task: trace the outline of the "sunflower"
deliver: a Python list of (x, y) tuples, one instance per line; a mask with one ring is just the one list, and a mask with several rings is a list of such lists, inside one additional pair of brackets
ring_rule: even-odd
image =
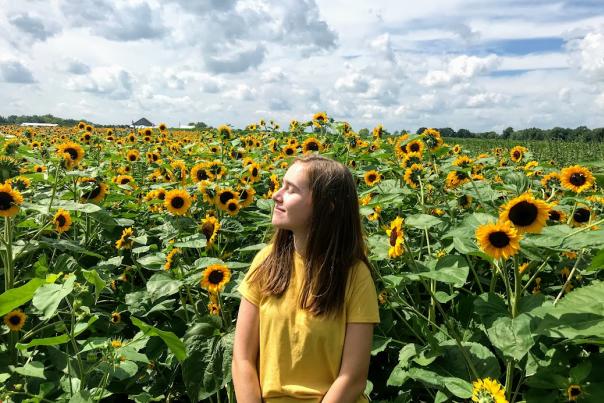
[(582, 207), (577, 207), (574, 211), (571, 220), (571, 224), (574, 226), (581, 226), (586, 224), (590, 221), (592, 213), (587, 207), (581, 206)]
[(201, 231), (206, 238), (206, 248), (210, 248), (214, 243), (216, 239), (218, 232), (220, 228), (220, 224), (216, 217), (212, 216), (213, 215), (206, 214), (205, 218), (201, 221)]
[(60, 144), (56, 147), (59, 155), (63, 157), (66, 167), (70, 169), (78, 165), (83, 158), (85, 154), (83, 148), (79, 144), (72, 142), (68, 142)]
[(115, 245), (117, 249), (131, 249), (133, 244), (133, 234), (134, 236), (133, 229), (130, 227), (123, 229), (120, 239), (116, 241)]
[(123, 344), (121, 340), (115, 339), (113, 340), (111, 340), (111, 346), (116, 349), (122, 347)]
[(395, 258), (400, 256), (403, 254), (404, 234), (402, 229), (403, 219), (398, 216), (390, 224), (390, 228), (386, 230), (386, 232), (389, 238), (389, 243), (390, 245), (388, 254), (390, 258)]
[(373, 127), (372, 133), (373, 137), (377, 139), (378, 138), (382, 138), (383, 132), (383, 126), (384, 125), (380, 124), (379, 125), (374, 128)]
[(328, 119), (327, 114), (324, 112), (319, 112), (314, 114), (312, 119), (314, 127), (320, 127), (324, 124), (327, 123)]
[(85, 129), (86, 125), (87, 124), (83, 122), (79, 122), (77, 127), (79, 127), (77, 128), (81, 130)]
[(220, 315), (220, 305), (214, 302), (210, 302), (207, 306), (208, 308), (209, 314), (213, 316), (217, 316)]
[(182, 252), (183, 251), (179, 248), (175, 248), (170, 251), (166, 257), (166, 262), (164, 265), (164, 270), (170, 270), (172, 266), (175, 255)]
[(520, 248), (519, 242), (521, 237), (509, 221), (500, 221), (496, 223), (490, 223), (479, 226), (476, 230), (475, 235), (479, 245), (483, 251), (494, 259), (498, 259), (502, 257), (506, 259), (516, 254)]
[(20, 192), (12, 187), (9, 183), (5, 183), (0, 186), (0, 216), (6, 217), (10, 217), (14, 216), (18, 213), (19, 209), (19, 205), (23, 203), (23, 198)]
[(232, 136), (232, 130), (229, 126), (222, 124), (224, 125), (220, 125), (217, 129), (218, 135), (223, 139), (230, 139)]
[(23, 191), (29, 188), (31, 184), (31, 180), (28, 178), (21, 175), (10, 179), (5, 183), (8, 183), (15, 189), (19, 191)]
[(377, 184), (381, 181), (381, 177), (380, 173), (375, 170), (368, 170), (364, 175), (364, 179), (365, 183), (369, 186), (373, 186)]
[(591, 188), (594, 183), (594, 177), (590, 170), (584, 167), (577, 165), (576, 165), (562, 169), (560, 173), (560, 180), (563, 187), (576, 193), (580, 193)]
[(182, 215), (186, 214), (192, 203), (191, 197), (187, 191), (183, 189), (174, 189), (167, 192), (165, 196), (164, 205), (166, 209), (170, 212), (175, 215)]
[(568, 400), (571, 401), (576, 401), (578, 398), (582, 393), (582, 389), (580, 385), (576, 384), (572, 384), (568, 386), (567, 391)]
[(516, 163), (521, 161), (524, 155), (528, 150), (526, 147), (520, 146), (514, 146), (510, 151), (510, 158), (513, 162), (517, 162)]
[(296, 155), (297, 151), (297, 146), (293, 145), (287, 145), (282, 149), (282, 153), (281, 153), (283, 157), (290, 157)]
[(549, 190), (556, 188), (559, 188), (561, 184), (560, 179), (560, 174), (556, 172), (551, 172), (543, 177), (541, 180), (541, 183), (543, 187)]
[(81, 197), (81, 201), (85, 203), (88, 202), (96, 204), (100, 202), (104, 199), (106, 195), (108, 190), (108, 186), (104, 183), (98, 183), (97, 181), (97, 185), (91, 190), (82, 194)]
[(322, 145), (320, 141), (314, 137), (309, 137), (303, 142), (302, 147), (303, 153), (305, 154), (313, 152), (320, 152), (322, 149)]
[(14, 310), (6, 314), (3, 319), (6, 326), (12, 331), (17, 331), (21, 330), (24, 325), (28, 316), (19, 309), (18, 310)]
[(435, 129), (429, 128), (422, 132), (421, 139), (426, 145), (430, 151), (436, 151), (439, 147), (443, 145), (444, 142), (439, 131)]
[(248, 206), (253, 202), (254, 196), (256, 193), (253, 187), (246, 187), (239, 191), (239, 200), (241, 208), (244, 208)]
[(132, 176), (128, 175), (119, 175), (113, 180), (119, 185), (128, 185), (132, 186), (134, 181), (134, 179)]
[(470, 181), (470, 178), (466, 172), (454, 170), (449, 172), (446, 178), (446, 187), (450, 188), (454, 188), (459, 186)]
[(191, 168), (190, 174), (192, 181), (196, 183), (206, 180), (211, 180), (214, 176), (205, 163), (198, 163)]
[(422, 158), (423, 158), (421, 154), (417, 152), (410, 152), (405, 155), (402, 160), (401, 165), (404, 169), (411, 167), (411, 165), (416, 164), (421, 164), (422, 162)]
[(233, 199), (237, 200), (239, 197), (239, 193), (235, 191), (230, 188), (223, 189), (217, 189), (215, 199), (215, 203), (221, 210), (227, 211), (227, 204), (229, 200)]
[(505, 390), (501, 384), (496, 380), (489, 378), (482, 378), (484, 379), (479, 379), (473, 382), (472, 401), (479, 403), (485, 402), (498, 403), (509, 403), (505, 397)]
[(248, 173), (247, 177), (251, 183), (257, 182), (260, 178), (260, 165), (254, 162), (249, 165), (247, 171), (248, 169)]
[(158, 127), (160, 131), (165, 131), (167, 129), (167, 125), (164, 123), (160, 123)]
[(133, 162), (138, 161), (140, 157), (140, 153), (139, 151), (135, 149), (132, 149), (127, 152), (127, 160), (131, 162)]
[(555, 222), (559, 222), (560, 223), (565, 221), (566, 219), (566, 214), (560, 210), (554, 209), (553, 208), (549, 211), (549, 215), (548, 219)]
[(216, 294), (223, 289), (226, 284), (230, 281), (231, 273), (230, 269), (226, 266), (221, 264), (214, 264), (207, 267), (203, 272), (200, 284), (202, 288), (207, 290), (212, 293)]
[(382, 209), (382, 207), (378, 205), (377, 205), (373, 207), (373, 212), (368, 215), (367, 217), (369, 221), (376, 221), (380, 218)]
[(119, 324), (121, 321), (121, 314), (118, 312), (112, 312), (111, 317), (111, 322), (114, 324)]
[(473, 160), (467, 156), (463, 155), (458, 157), (457, 157), (452, 164), (452, 165), (457, 166), (463, 168), (467, 168), (472, 166)]
[(406, 144), (406, 149), (407, 153), (411, 152), (415, 152), (420, 154), (421, 156), (423, 153), (425, 145), (419, 140), (413, 140)]
[(451, 151), (455, 154), (460, 154), (462, 150), (462, 148), (459, 144), (455, 144), (452, 148)]
[(470, 207), (473, 199), (472, 196), (465, 194), (464, 194), (457, 199), (458, 205), (462, 208), (466, 209)]
[(517, 230), (519, 234), (526, 233), (539, 233), (546, 224), (551, 206), (543, 200), (536, 199), (528, 193), (522, 195), (511, 200), (502, 207), (499, 219), (503, 221), (509, 220)]
[(93, 131), (93, 127), (90, 125), (86, 125), (85, 129), (87, 132), (91, 132)]
[(225, 211), (231, 216), (233, 216), (237, 215), (241, 207), (237, 199), (231, 199), (227, 202)]
[(55, 230), (59, 233), (62, 233), (67, 231), (71, 228), (72, 220), (69, 212), (62, 209), (59, 209), (53, 218), (53, 222), (55, 226)]
[(146, 156), (148, 163), (158, 163), (160, 160), (160, 153), (156, 151), (151, 151), (146, 153)]
[(408, 168), (406, 169), (403, 177), (405, 182), (409, 186), (414, 189), (417, 189), (420, 184), (420, 180), (423, 169), (422, 165), (418, 164), (413, 164)]

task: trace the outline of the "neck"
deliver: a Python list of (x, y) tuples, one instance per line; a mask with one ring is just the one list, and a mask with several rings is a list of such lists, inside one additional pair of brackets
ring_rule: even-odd
[(300, 255), (304, 257), (306, 253), (307, 238), (307, 234), (294, 233), (294, 247), (297, 253)]

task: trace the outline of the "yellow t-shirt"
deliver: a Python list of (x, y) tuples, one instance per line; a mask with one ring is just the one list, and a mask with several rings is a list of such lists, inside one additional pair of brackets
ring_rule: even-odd
[[(259, 377), (263, 401), (271, 403), (297, 402), (303, 400), (309, 403), (320, 402), (339, 373), (345, 338), (346, 323), (379, 323), (379, 314), (375, 287), (368, 268), (363, 262), (357, 263), (352, 270), (347, 284), (345, 298), (345, 313), (334, 319), (318, 318), (297, 307), (298, 295), (302, 285), (304, 265), (301, 255), (295, 253), (295, 266), (288, 290), (279, 298), (261, 295), (257, 285), (247, 282), (250, 275), (271, 251), (272, 245), (268, 245), (256, 255), (248, 272), (238, 288), (244, 298), (259, 307)], [(360, 403), (369, 401), (363, 394), (356, 402)]]

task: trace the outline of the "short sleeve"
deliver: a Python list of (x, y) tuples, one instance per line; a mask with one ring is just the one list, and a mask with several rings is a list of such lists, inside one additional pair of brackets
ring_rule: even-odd
[(252, 262), (249, 269), (241, 282), (237, 288), (240, 294), (247, 300), (256, 306), (259, 306), (261, 297), (260, 287), (256, 284), (250, 281), (250, 276), (265, 259), (271, 251), (271, 245), (267, 245), (257, 253)]
[(346, 323), (378, 323), (380, 322), (376, 288), (369, 269), (365, 263), (362, 262), (354, 266), (350, 279), (351, 283), (347, 294), (346, 319)]

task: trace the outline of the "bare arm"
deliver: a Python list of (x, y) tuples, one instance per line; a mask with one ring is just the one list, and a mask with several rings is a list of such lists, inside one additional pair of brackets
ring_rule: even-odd
[(322, 401), (324, 403), (354, 403), (364, 391), (368, 374), (370, 358), (373, 330), (374, 325), (371, 323), (347, 323), (346, 332), (341, 366), (338, 376), (329, 389)]
[(233, 350), (232, 371), (232, 376), (234, 384), (237, 402), (242, 403), (259, 403), (262, 401), (257, 366), (257, 361), (259, 350), (259, 308), (242, 297), (237, 320)]

